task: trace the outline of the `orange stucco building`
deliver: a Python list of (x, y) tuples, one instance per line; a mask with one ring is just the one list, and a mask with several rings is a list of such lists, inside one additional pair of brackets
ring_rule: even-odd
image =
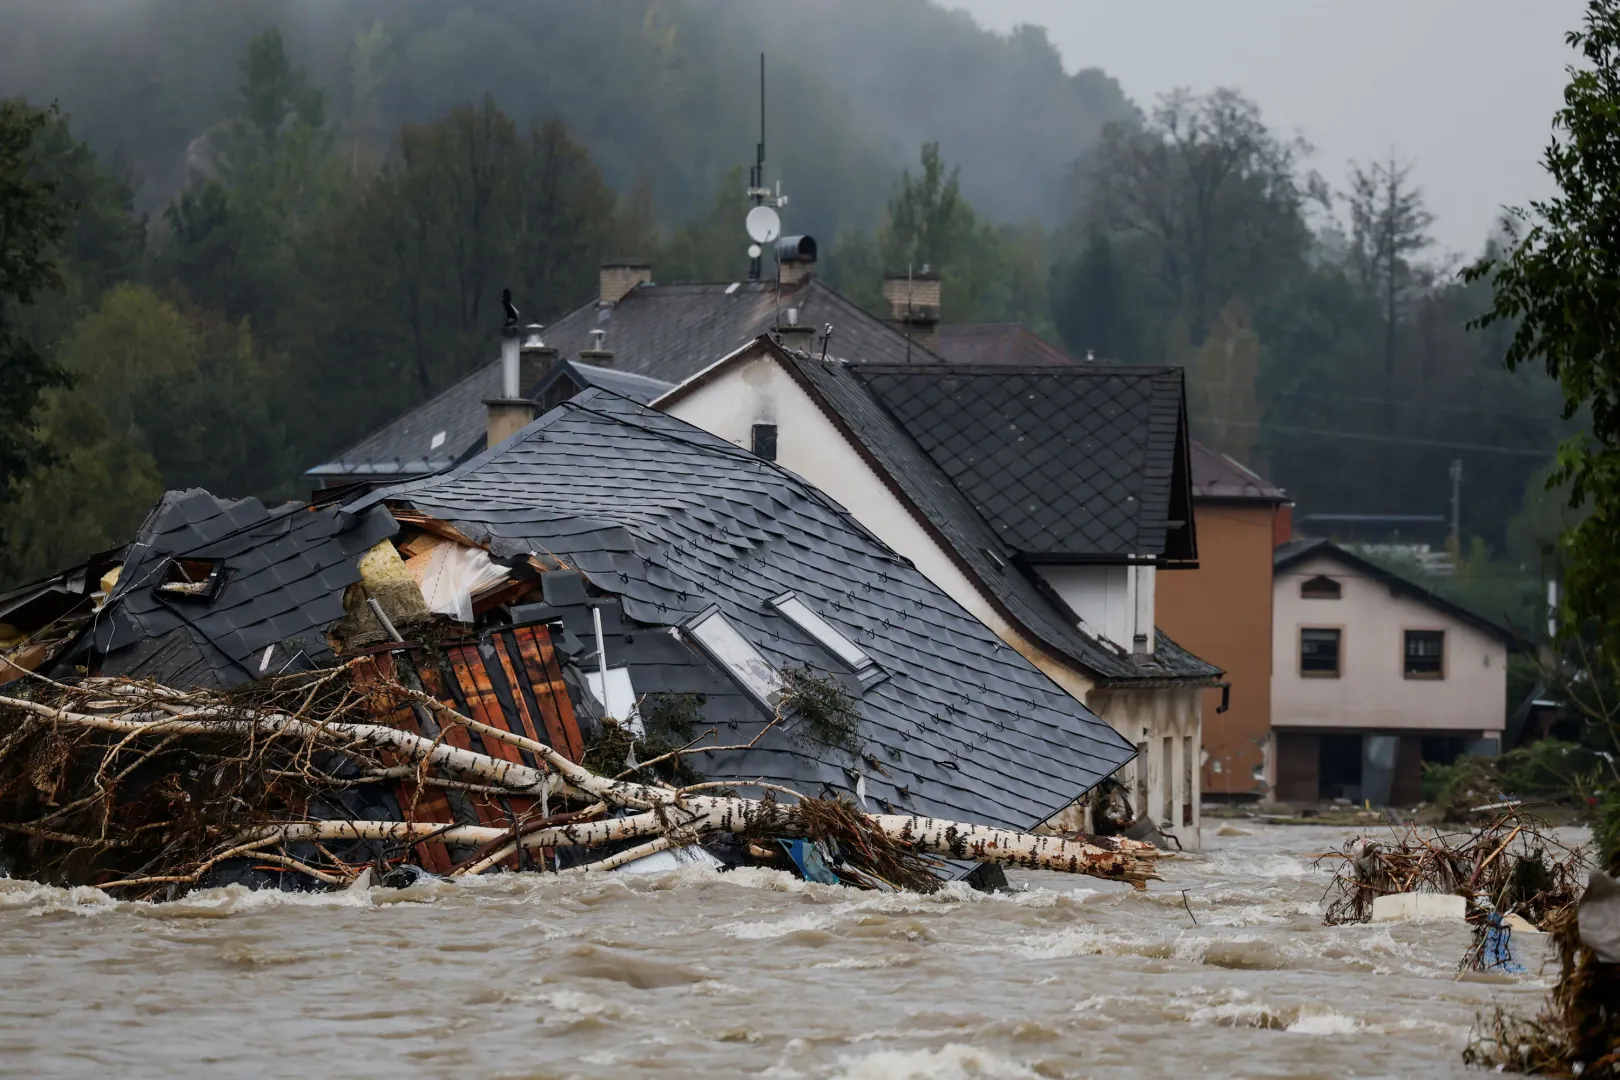
[(1229, 689), (1228, 709), (1218, 712), (1223, 691), (1207, 690), (1203, 714), (1202, 795), (1212, 801), (1260, 800), (1268, 796), (1268, 760), (1271, 748), (1271, 699), (1273, 643), (1273, 551), (1291, 536), (1291, 507), (1284, 493), (1232, 458), (1194, 442), (1191, 458), (1199, 568), (1159, 573), (1155, 613), (1158, 625), (1186, 649), (1224, 670)]

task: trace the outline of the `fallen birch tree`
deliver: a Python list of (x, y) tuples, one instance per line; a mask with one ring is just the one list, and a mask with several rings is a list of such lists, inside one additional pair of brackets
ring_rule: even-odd
[[(959, 859), (1096, 876), (1143, 887), (1163, 854), (1151, 845), (1124, 839), (1040, 835), (918, 816), (864, 813), (845, 800), (812, 798), (766, 783), (759, 799), (734, 794), (749, 784), (720, 781), (683, 786), (602, 776), (539, 742), (468, 717), (427, 694), (371, 672), (365, 681), (349, 677), (362, 658), (328, 671), (271, 679), (232, 693), (192, 692), (120, 679), (87, 679), (71, 686), (31, 676), (25, 692), (0, 696), (0, 825), (14, 874), (61, 884), (92, 884), (131, 897), (164, 898), (215, 879), (224, 867), (247, 865), (262, 873), (292, 873), (324, 886), (346, 885), (368, 870), (422, 860), (432, 844), (458, 855), (449, 877), (483, 873), (499, 867), (559, 866), (566, 851), (573, 870), (611, 869), (657, 851), (729, 837), (757, 852), (775, 851), (775, 840), (808, 839), (825, 844), (858, 882), (919, 890), (938, 886), (938, 859)], [(377, 722), (404, 707), (423, 719), (432, 737)], [(398, 818), (375, 816), (391, 795), (401, 810)], [(715, 750), (697, 745), (673, 754)]]

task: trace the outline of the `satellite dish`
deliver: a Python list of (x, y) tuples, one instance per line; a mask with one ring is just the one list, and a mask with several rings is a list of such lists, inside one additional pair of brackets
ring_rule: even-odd
[(750, 244), (747, 250), (747, 254), (752, 259), (758, 259), (762, 254), (762, 248), (757, 244)]
[(779, 237), (781, 230), (780, 217), (774, 209), (768, 206), (760, 205), (752, 208), (748, 213), (745, 220), (745, 226), (750, 239), (761, 244), (772, 242)]

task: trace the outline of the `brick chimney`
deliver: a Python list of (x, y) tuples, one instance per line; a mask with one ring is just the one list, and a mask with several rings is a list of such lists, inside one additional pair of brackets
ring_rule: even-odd
[[(492, 448), (503, 442), (536, 418), (538, 411), (534, 402), (522, 396), (527, 388), (522, 385), (523, 370), (523, 355), (528, 344), (527, 335), (512, 322), (503, 328), (501, 349), (502, 371), (501, 397), (485, 399), (487, 413), (486, 446)], [(554, 359), (556, 350), (550, 350)], [(534, 337), (537, 342), (539, 337), (537, 332)], [(539, 350), (545, 350), (542, 342)]]
[(926, 267), (918, 271), (886, 274), (881, 289), (890, 309), (890, 321), (901, 332), (907, 335), (922, 348), (932, 350), (937, 349), (941, 291), (940, 276)]
[(622, 260), (602, 263), (599, 274), (599, 305), (614, 305), (637, 286), (652, 281), (651, 264), (644, 261)]
[(542, 380), (549, 374), (558, 357), (558, 350), (545, 344), (542, 337), (543, 325), (535, 323), (522, 328), (519, 358), (519, 376), (516, 397), (528, 397)]
[(813, 275), (818, 257), (818, 248), (815, 239), (809, 236), (793, 236), (780, 238), (776, 243), (776, 252), (778, 267), (778, 284), (783, 287), (794, 286)]

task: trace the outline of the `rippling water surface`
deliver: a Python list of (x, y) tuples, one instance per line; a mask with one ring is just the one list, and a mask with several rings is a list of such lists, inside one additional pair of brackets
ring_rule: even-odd
[(857, 893), (758, 870), (562, 878), (528, 875), (344, 896), (293, 896), (220, 889), (169, 905), (117, 904), (99, 892), (0, 882), (0, 1072), (21, 1076), (613, 1077), (630, 1075), (891, 1078), (926, 1077), (1438, 1077), (1466, 1075), (1458, 1058), (1476, 1011), (1498, 1001), (1535, 1009), (1545, 994), (1535, 950), (1529, 977), (1456, 977), (1468, 933), (1460, 924), (1420, 923), (1322, 928), (1320, 899), (1327, 879), (1305, 856), (1343, 843), (1342, 829), (1244, 826), (1248, 836), (1209, 837), (1208, 853), (1173, 861), (1146, 894), (1089, 879), (1042, 873), (1014, 875), (1015, 893), (987, 897), (964, 890), (927, 897)]

